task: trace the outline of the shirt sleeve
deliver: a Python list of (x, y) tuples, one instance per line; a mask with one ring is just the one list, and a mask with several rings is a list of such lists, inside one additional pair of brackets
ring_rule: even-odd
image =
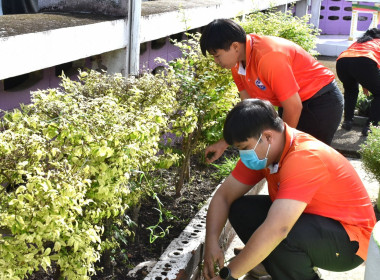
[(235, 179), (244, 184), (252, 186), (257, 184), (259, 182), (264, 178), (264, 172), (260, 170), (261, 171), (253, 170), (248, 168), (242, 163), (240, 158), (231, 174)]
[(294, 75), (289, 56), (288, 58), (285, 54), (278, 52), (273, 52), (267, 54), (261, 59), (258, 67), (258, 71), (260, 74), (260, 78), (267, 83), (270, 87), (272, 91), (280, 102), (284, 101), (296, 93), (300, 90), (299, 86)]
[(312, 150), (303, 150), (293, 154), (287, 159), (288, 163), (283, 166), (282, 169), (279, 188), (275, 199), (292, 199), (305, 202), (305, 203), (309, 204), (315, 195), (319, 188), (323, 187), (330, 181), (330, 175), (328, 167), (324, 163), (317, 155), (317, 153)]

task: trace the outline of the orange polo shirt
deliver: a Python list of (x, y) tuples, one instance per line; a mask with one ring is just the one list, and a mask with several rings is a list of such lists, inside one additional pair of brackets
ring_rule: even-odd
[(293, 95), (298, 92), (302, 101), (308, 100), (310, 98), (322, 88), (334, 80), (334, 75), (331, 71), (316, 60), (300, 46), (288, 40), (282, 38), (269, 36), (261, 36), (254, 34), (248, 34), (246, 42), (246, 71), (245, 75), (239, 74), (239, 62), (235, 67), (231, 69), (233, 77), (239, 91), (246, 90), (251, 97), (269, 101), (276, 106), (281, 106), (280, 102), (284, 101)]
[(373, 40), (362, 43), (355, 42), (346, 50), (341, 53), (337, 59), (337, 60), (343, 57), (366, 57), (376, 62), (378, 66), (379, 69), (380, 67), (380, 39), (373, 39)]
[(350, 239), (359, 243), (359, 248), (356, 254), (366, 261), (370, 236), (376, 221), (374, 210), (368, 194), (358, 174), (347, 159), (331, 147), (319, 141), (310, 135), (289, 127), (285, 124), (286, 143), (278, 167), (277, 173), (270, 174), (270, 168), (257, 171), (249, 169), (239, 160), (235, 168), (232, 172), (233, 177), (244, 184), (254, 185), (266, 177), (270, 197), (272, 201), (279, 199), (289, 199), (301, 201), (308, 204), (303, 212), (331, 218), (340, 222), (345, 229)]

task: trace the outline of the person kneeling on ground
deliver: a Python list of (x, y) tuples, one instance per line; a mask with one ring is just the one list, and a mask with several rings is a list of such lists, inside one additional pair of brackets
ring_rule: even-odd
[[(292, 128), (283, 122), (269, 102), (257, 99), (247, 99), (239, 103), (229, 112), (224, 125), (224, 139), (239, 149), (240, 159), (232, 172), (221, 185), (211, 200), (206, 219), (206, 233), (203, 276), (207, 279), (237, 279), (262, 262), (273, 280), (309, 280), (320, 279), (314, 267), (332, 271), (347, 271), (360, 265), (366, 258), (371, 232), (376, 222), (374, 210), (367, 192), (357, 173), (348, 160), (332, 148), (310, 135)], [(218, 243), (219, 237), (227, 218), (245, 246), (239, 254), (225, 267), (223, 252)], [(267, 180), (269, 195), (244, 195), (264, 178)], [(216, 277), (215, 265), (222, 269)]]

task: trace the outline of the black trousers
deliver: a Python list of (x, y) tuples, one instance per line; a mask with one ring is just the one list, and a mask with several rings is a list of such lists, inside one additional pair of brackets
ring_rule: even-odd
[(13, 14), (20, 14), (37, 13), (38, 11), (38, 0), (2, 0), (2, 4), (3, 12), (4, 15)]
[(358, 98), (359, 88), (359, 84), (370, 91), (374, 97), (371, 103), (368, 125), (370, 122), (376, 126), (380, 120), (380, 70), (377, 66), (377, 62), (365, 57), (343, 57), (337, 61), (336, 65), (337, 75), (343, 84), (344, 90), (344, 98), (345, 102), (344, 111), (344, 119), (350, 121), (353, 119), (355, 107)]
[[(350, 240), (344, 228), (339, 222), (332, 219), (320, 216), (308, 214), (302, 214), (287, 236), (263, 262), (263, 264), (273, 280), (311, 280), (320, 279), (313, 268), (316, 267), (331, 271), (346, 271), (354, 268), (361, 264), (363, 260), (355, 254), (358, 249), (358, 242)], [(241, 240), (246, 244), (253, 233), (264, 221), (272, 203), (268, 195), (247, 195), (237, 200), (231, 205), (229, 219), (232, 226)]]
[[(335, 80), (323, 88), (311, 98), (302, 103), (303, 106), (297, 129), (310, 134), (321, 141), (329, 145), (331, 145), (334, 135), (339, 126), (342, 119), (344, 102), (342, 94), (337, 86)], [(283, 108), (279, 107), (278, 111), (281, 118), (282, 116)]]

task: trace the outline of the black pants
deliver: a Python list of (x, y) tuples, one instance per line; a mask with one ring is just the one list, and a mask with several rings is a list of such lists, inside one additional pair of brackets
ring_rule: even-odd
[(38, 11), (38, 0), (2, 0), (2, 4), (3, 12), (4, 15), (13, 14), (20, 14), (37, 13)]
[[(350, 240), (344, 228), (339, 222), (332, 219), (320, 216), (308, 214), (302, 214), (287, 236), (263, 262), (263, 264), (273, 280), (311, 280), (320, 279), (312, 267), (318, 267), (326, 270), (335, 271), (346, 271), (354, 268), (361, 264), (363, 260), (355, 254), (358, 249), (358, 242)], [(246, 243), (255, 230), (264, 222), (270, 207), (272, 203), (268, 195), (253, 195), (251, 196), (244, 196), (233, 203), (230, 209), (229, 219), (232, 226), (241, 240)]]
[[(342, 119), (343, 111), (343, 96), (338, 87), (335, 81), (325, 87), (313, 97), (307, 100), (302, 103), (303, 106), (301, 114), (297, 127), (297, 129), (310, 134), (321, 141), (329, 145), (330, 145)], [(280, 107), (278, 111), (281, 118), (282, 116), (283, 110), (284, 109)]]
[(351, 121), (353, 118), (355, 107), (358, 98), (359, 88), (359, 84), (370, 91), (374, 97), (371, 103), (368, 125), (370, 122), (376, 126), (380, 120), (380, 71), (375, 61), (365, 57), (345, 57), (338, 60), (336, 64), (337, 75), (343, 84), (344, 90), (344, 98), (345, 102), (344, 111), (344, 119)]

